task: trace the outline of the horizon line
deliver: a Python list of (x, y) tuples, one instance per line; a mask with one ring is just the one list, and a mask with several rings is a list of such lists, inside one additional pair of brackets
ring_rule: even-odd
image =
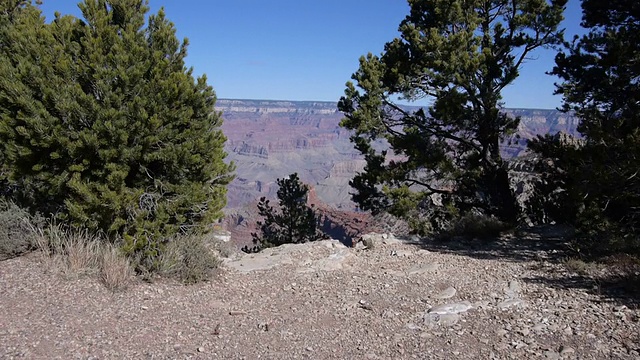
[[(216, 101), (220, 100), (233, 101), (242, 101), (277, 102), (304, 103), (305, 102), (323, 103), (330, 104), (337, 104), (339, 101), (317, 100), (299, 100), (277, 99), (267, 99), (245, 98), (228, 98), (216, 98)], [(522, 107), (503, 107), (503, 109), (514, 110), (536, 110), (553, 111), (557, 111), (562, 113), (563, 111), (557, 108), (544, 108)], [(413, 105), (405, 104), (402, 106), (419, 107), (423, 106), (417, 105)]]

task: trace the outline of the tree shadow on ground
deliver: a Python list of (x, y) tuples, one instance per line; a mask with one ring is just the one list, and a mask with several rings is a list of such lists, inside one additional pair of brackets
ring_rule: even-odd
[(599, 301), (626, 306), (631, 309), (640, 308), (640, 264), (627, 258), (609, 257), (604, 264), (584, 263), (588, 267), (598, 267), (599, 271), (573, 271), (565, 267), (566, 260), (577, 257), (577, 253), (571, 247), (572, 230), (568, 228), (557, 226), (538, 226), (513, 231), (498, 238), (482, 239), (466, 239), (462, 237), (441, 240), (425, 239), (417, 243), (421, 248), (429, 251), (466, 256), (477, 259), (500, 260), (516, 262), (531, 262), (532, 269), (546, 262), (557, 266), (538, 268), (540, 275), (532, 276), (520, 279), (525, 282), (542, 284), (557, 289), (580, 289), (597, 296)]
[(459, 236), (443, 239), (425, 239), (419, 242), (419, 247), (429, 251), (461, 255), (479, 259), (498, 259), (508, 261), (522, 262), (546, 260), (551, 261), (558, 261), (571, 255), (569, 236), (571, 232), (568, 228), (560, 227), (539, 226), (514, 230), (498, 237), (482, 238), (470, 238)]

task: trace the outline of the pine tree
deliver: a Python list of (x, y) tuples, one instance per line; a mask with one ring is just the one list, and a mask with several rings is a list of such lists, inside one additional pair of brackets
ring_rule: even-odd
[(215, 95), (204, 76), (194, 80), (193, 70), (185, 67), (187, 40), (178, 42), (173, 24), (167, 20), (163, 10), (149, 17), (145, 28), (146, 0), (87, 0), (79, 5), (84, 19), (58, 15), (48, 26), (35, 8), (30, 10), (33, 15), (10, 31), (9, 48), (0, 59), (0, 140), (5, 161), (4, 176), (15, 188), (15, 199), (31, 209), (50, 214), (73, 225), (103, 232), (113, 239), (124, 238), (127, 252), (156, 255), (165, 239), (179, 232), (198, 231), (222, 216), (221, 211), (226, 202), (226, 186), (232, 178), (233, 165), (226, 164), (220, 114), (214, 111)]
[[(364, 210), (387, 211), (410, 220), (417, 231), (426, 231), (443, 227), (450, 217), (476, 211), (509, 223), (515, 223), (518, 213), (505, 162), (500, 153), (500, 142), (517, 129), (519, 119), (510, 117), (501, 112), (501, 91), (517, 78), (520, 67), (535, 49), (561, 42), (562, 33), (557, 29), (566, 0), (451, 0), (409, 0), (410, 13), (399, 26), (401, 37), (386, 44), (384, 53), (380, 56), (369, 55), (360, 59), (360, 68), (352, 77), (339, 104), (339, 108), (346, 116), (341, 125), (354, 131), (352, 141), (366, 159), (366, 169), (350, 182), (356, 191), (352, 199)], [(433, 104), (426, 109), (412, 110), (402, 106), (398, 99), (407, 101), (428, 100)]]
[(313, 208), (307, 205), (308, 191), (308, 185), (302, 184), (296, 172), (287, 178), (277, 179), (279, 187), (277, 194), (279, 201), (279, 212), (270, 205), (270, 201), (263, 196), (258, 203), (259, 214), (264, 220), (258, 222), (261, 231), (260, 235), (253, 233), (252, 235), (255, 246), (251, 248), (245, 246), (242, 250), (246, 252), (257, 252), (263, 249), (289, 243), (303, 243), (322, 239), (327, 237), (317, 229), (317, 219)]
[(593, 0), (582, 0), (583, 13), (582, 26), (590, 29), (586, 35), (575, 38), (556, 58), (556, 67), (551, 72), (563, 79), (556, 91), (564, 96), (564, 111), (573, 111), (580, 122), (578, 129), (582, 136), (579, 146), (568, 146), (558, 138), (542, 137), (530, 143), (530, 148), (542, 156), (545, 176), (539, 187), (539, 199), (543, 199), (552, 220), (569, 222), (577, 226), (583, 238), (590, 239), (609, 247), (613, 241), (622, 240), (621, 246), (638, 246), (637, 236), (640, 231), (640, 157), (640, 83), (640, 3), (632, 0), (618, 0), (605, 2)]

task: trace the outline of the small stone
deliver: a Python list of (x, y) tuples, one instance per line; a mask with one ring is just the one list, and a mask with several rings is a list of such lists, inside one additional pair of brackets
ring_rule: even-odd
[(573, 335), (573, 329), (569, 326), (567, 326), (563, 331), (564, 334), (569, 336), (572, 335)]
[(456, 294), (457, 290), (453, 287), (448, 287), (437, 295), (436, 294), (435, 298), (440, 299), (447, 299), (451, 298)]
[(204, 352), (205, 351), (204, 347), (198, 347), (197, 350), (199, 352)]
[(544, 330), (545, 326), (545, 324), (541, 323), (537, 323), (539, 324), (534, 325), (532, 329), (535, 331), (540, 331)]
[(554, 351), (549, 350), (544, 352), (544, 355), (546, 359), (554, 360), (558, 360), (561, 358), (560, 354)]
[(626, 305), (622, 305), (614, 307), (614, 311), (617, 312), (621, 312), (627, 309), (628, 309)]
[(574, 354), (575, 352), (576, 351), (572, 348), (567, 346), (562, 346), (560, 350), (560, 355), (565, 356), (565, 355)]
[(306, 351), (312, 352), (313, 350), (313, 348), (309, 346), (310, 347), (306, 347)]
[(528, 328), (525, 328), (521, 329), (517, 332), (523, 336), (528, 336), (530, 334), (530, 330)]

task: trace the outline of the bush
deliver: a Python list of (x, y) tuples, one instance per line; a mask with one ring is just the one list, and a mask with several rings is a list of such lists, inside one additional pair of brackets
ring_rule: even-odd
[(3, 260), (19, 256), (34, 249), (36, 246), (37, 233), (36, 228), (44, 222), (42, 218), (38, 216), (32, 216), (27, 212), (11, 202), (0, 200), (0, 260)]
[(186, 284), (192, 284), (207, 280), (210, 278), (214, 270), (220, 266), (222, 262), (206, 244), (204, 236), (192, 235), (187, 236), (175, 236), (166, 246), (162, 254), (159, 258), (160, 271), (167, 275), (176, 277)]

